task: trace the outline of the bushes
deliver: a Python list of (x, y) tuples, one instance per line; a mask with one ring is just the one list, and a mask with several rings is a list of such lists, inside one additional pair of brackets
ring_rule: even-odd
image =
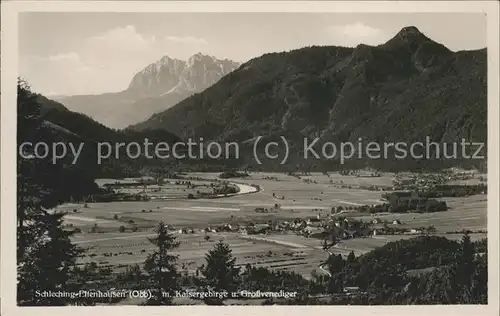
[(125, 226), (124, 227), (123, 225), (119, 227), (119, 232), (121, 233), (125, 232), (126, 229)]
[(242, 178), (249, 177), (249, 174), (245, 172), (229, 171), (227, 171), (220, 174), (219, 173), (219, 178), (223, 179), (234, 178)]
[(97, 224), (93, 224), (95, 225), (92, 227), (91, 226), (90, 233), (97, 233), (99, 230), (99, 228)]
[(297, 291), (308, 286), (309, 285), (309, 281), (303, 278), (303, 276), (294, 272), (284, 271), (275, 271), (262, 267), (254, 267), (248, 266), (242, 277), (242, 284), (244, 284), (244, 288), (248, 290), (274, 291), (278, 291), (284, 288), (291, 292)]
[(417, 200), (412, 199), (408, 200), (401, 200), (391, 204), (388, 208), (388, 211), (392, 213), (404, 213), (414, 211), (421, 213), (426, 213), (446, 211), (448, 207), (445, 201), (440, 201), (433, 199), (428, 199), (425, 198)]

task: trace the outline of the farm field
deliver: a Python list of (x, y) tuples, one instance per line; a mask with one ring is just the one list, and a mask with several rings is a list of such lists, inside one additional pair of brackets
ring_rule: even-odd
[[(174, 233), (180, 242), (180, 246), (174, 253), (179, 255), (179, 265), (190, 274), (194, 274), (197, 268), (204, 263), (204, 256), (214, 245), (217, 241), (222, 240), (230, 246), (234, 255), (237, 259), (236, 264), (241, 267), (249, 264), (277, 270), (287, 270), (297, 272), (310, 279), (312, 271), (321, 273), (318, 267), (327, 257), (327, 253), (322, 250), (321, 240), (290, 234), (278, 234), (245, 236), (237, 233), (208, 233), (209, 241), (204, 240), (205, 233), (182, 234)], [(94, 234), (90, 237), (82, 236), (75, 238), (74, 242), (79, 246), (87, 249), (87, 255), (80, 263), (84, 263), (94, 261), (100, 264), (113, 266), (115, 270), (120, 270), (124, 265), (143, 264), (147, 256), (154, 249), (146, 238), (154, 236), (154, 232), (150, 232), (123, 234), (117, 233), (101, 235), (103, 234)], [(329, 250), (334, 254), (340, 254), (345, 257), (352, 251), (358, 256), (384, 245), (392, 241), (414, 238), (416, 235), (396, 235), (392, 236), (372, 236), (364, 238), (358, 238), (341, 241)], [(437, 234), (455, 240), (462, 238), (462, 234)], [(473, 241), (485, 238), (487, 234), (470, 234)]]
[[(163, 185), (151, 184), (146, 185), (138, 183), (133, 179), (125, 179), (121, 180), (109, 179), (97, 179), (96, 182), (99, 186), (112, 185), (113, 190), (117, 193), (132, 194), (139, 194), (147, 196), (151, 199), (165, 198), (168, 199), (187, 199), (189, 195), (196, 196), (204, 195), (205, 196), (212, 194), (214, 186), (220, 186), (221, 182), (216, 182), (215, 179), (207, 180), (197, 180), (169, 179), (163, 179)], [(234, 186), (238, 188), (241, 193), (247, 193), (256, 191), (256, 189), (250, 186), (242, 184), (234, 184)], [(137, 184), (133, 186), (126, 186), (130, 184)]]
[[(340, 241), (330, 250), (334, 253), (348, 254), (350, 251), (354, 251), (357, 256), (365, 253), (382, 246), (390, 242), (405, 239), (410, 239), (415, 237), (417, 235), (387, 235), (383, 236), (376, 236), (365, 238), (358, 238)], [(460, 240), (463, 236), (463, 234), (435, 234), (438, 236), (442, 236), (452, 240)], [(475, 234), (471, 234), (471, 240), (474, 241), (480, 240), (487, 237), (487, 233), (477, 233)]]
[[(417, 213), (399, 214), (377, 215), (378, 218), (392, 221), (397, 219), (401, 221), (401, 227), (419, 227), (433, 225), (439, 231), (455, 231), (470, 230), (475, 231), (487, 229), (487, 200), (486, 195), (476, 195), (471, 197), (449, 198), (441, 199), (446, 202), (450, 208), (448, 211), (443, 212), (416, 214)], [(356, 216), (357, 219), (368, 220), (373, 217), (369, 215), (365, 216)]]
[[(316, 247), (321, 244), (319, 240), (312, 239), (303, 245), (299, 244), (295, 245), (286, 242), (286, 238), (279, 238), (275, 241), (248, 238), (237, 233), (208, 233), (209, 241), (204, 240), (205, 233), (182, 234), (174, 233), (180, 242), (180, 246), (174, 253), (179, 256), (179, 266), (193, 275), (197, 268), (204, 263), (204, 256), (214, 245), (217, 241), (222, 240), (231, 246), (233, 254), (237, 259), (237, 265), (243, 266), (249, 263), (255, 266), (260, 266), (280, 270), (293, 270), (307, 276), (326, 258), (326, 253)], [(143, 264), (148, 254), (153, 250), (153, 246), (146, 239), (154, 235), (152, 231), (145, 233), (117, 234), (102, 234), (95, 234), (90, 238), (83, 236), (75, 238), (74, 242), (79, 246), (87, 249), (87, 256), (80, 262), (83, 263), (94, 261), (100, 264), (113, 266), (119, 270), (124, 265)]]
[[(204, 263), (204, 255), (221, 238), (230, 245), (239, 265), (251, 264), (276, 269), (292, 270), (309, 277), (313, 270), (321, 274), (318, 266), (328, 256), (321, 248), (321, 240), (296, 235), (292, 233), (263, 235), (243, 235), (239, 233), (207, 233), (210, 237), (209, 241), (204, 240), (206, 233), (199, 231), (211, 225), (227, 224), (263, 223), (273, 220), (286, 220), (329, 215), (332, 205), (345, 207), (380, 203), (380, 192), (357, 189), (339, 188), (329, 181), (352, 184), (391, 185), (392, 175), (368, 178), (349, 176), (314, 174), (300, 179), (283, 174), (263, 173), (251, 173), (250, 177), (243, 179), (229, 179), (230, 182), (259, 186), (261, 190), (257, 192), (213, 199), (185, 199), (132, 202), (88, 203), (88, 207), (78, 204), (61, 205), (56, 209), (70, 212), (65, 218), (65, 223), (80, 228), (82, 232), (75, 235), (74, 240), (79, 246), (89, 249), (82, 263), (93, 261), (118, 268), (133, 264), (142, 264), (153, 246), (146, 239), (153, 234), (152, 228), (160, 221), (164, 221), (174, 231), (187, 227), (195, 229), (193, 234), (176, 234), (181, 244), (177, 250), (180, 265), (190, 273), (195, 273), (197, 267)], [(477, 195), (466, 198), (450, 198), (444, 199), (451, 208), (445, 212), (421, 214), (380, 214), (370, 215), (347, 211), (341, 215), (370, 221), (376, 218), (401, 221), (400, 227), (416, 228), (434, 225), (438, 234), (464, 230), (486, 230), (487, 195)], [(329, 251), (346, 255), (351, 251), (359, 255), (381, 246), (390, 241), (414, 236), (398, 235), (358, 238), (341, 241)], [(188, 176), (210, 179), (217, 178), (218, 173), (193, 173)], [(256, 213), (255, 208), (269, 209), (267, 213)], [(182, 185), (173, 185), (172, 190), (182, 190)], [(98, 228), (97, 233), (88, 233), (96, 224)], [(449, 238), (460, 238), (461, 234), (455, 235), (445, 234)], [(119, 226), (125, 226), (125, 232), (118, 232)], [(274, 209), (275, 204), (281, 205), (278, 209)], [(474, 234), (475, 238), (479, 238), (481, 234)], [(137, 231), (131, 232), (134, 226)], [(309, 179), (307, 184), (303, 179)]]

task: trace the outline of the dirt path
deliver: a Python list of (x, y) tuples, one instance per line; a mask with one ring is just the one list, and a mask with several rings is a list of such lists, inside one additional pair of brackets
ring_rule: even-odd
[(307, 246), (291, 242), (284, 241), (280, 240), (270, 239), (271, 238), (248, 236), (242, 235), (237, 237), (239, 238), (251, 240), (261, 241), (265, 242), (278, 244), (294, 248), (301, 248), (299, 249), (306, 248), (313, 248)]

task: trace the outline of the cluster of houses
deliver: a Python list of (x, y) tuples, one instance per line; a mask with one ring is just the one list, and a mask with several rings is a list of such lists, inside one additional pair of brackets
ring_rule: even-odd
[(309, 178), (305, 178), (307, 179), (302, 179), (304, 183), (313, 184), (317, 184), (317, 181)]
[[(318, 215), (305, 219), (295, 219), (287, 221), (274, 221), (267, 223), (250, 223), (242, 225), (229, 223), (205, 227), (198, 231), (206, 233), (214, 233), (227, 232), (238, 233), (244, 235), (263, 235), (275, 233), (294, 233), (298, 235), (310, 238), (325, 239), (329, 238), (333, 231), (337, 231), (336, 238), (347, 239), (363, 236), (393, 234), (421, 234), (425, 229), (415, 229), (403, 228), (400, 220), (385, 221), (376, 218), (369, 222), (364, 222), (346, 218), (335, 218), (328, 216), (322, 218)], [(176, 230), (180, 234), (191, 234), (196, 232), (193, 228), (187, 227)]]
[[(348, 218), (339, 218), (335, 219), (328, 215), (322, 218), (320, 214), (316, 216), (304, 219), (297, 218), (292, 220), (279, 221), (277, 220), (266, 223), (250, 223), (243, 225), (226, 223), (221, 225), (209, 226), (200, 231), (207, 233), (231, 232), (245, 235), (253, 235), (277, 233), (294, 233), (302, 236), (319, 239), (328, 237), (330, 231), (333, 226), (341, 228), (342, 233), (341, 237), (346, 238), (351, 238), (362, 234), (366, 235), (367, 232), (362, 233), (359, 229), (353, 228)], [(194, 229), (184, 228), (178, 231), (183, 234), (193, 233)], [(350, 220), (354, 223), (356, 221)], [(365, 227), (369, 225), (367, 223)]]
[(263, 179), (268, 180), (279, 181), (279, 179), (275, 176), (264, 176)]
[(381, 173), (376, 170), (369, 169), (365, 169), (359, 170), (360, 169), (354, 170), (350, 170), (344, 169), (339, 171), (339, 174), (343, 176), (347, 176), (366, 177), (381, 177)]
[(410, 178), (396, 178), (393, 182), (393, 190), (424, 190), (429, 189), (440, 183), (444, 183), (449, 180), (441, 175), (435, 174), (437, 175), (423, 175), (413, 176)]
[(254, 234), (264, 234), (274, 232), (294, 232), (298, 234), (310, 237), (314, 235), (320, 234), (324, 233), (323, 224), (318, 214), (318, 216), (305, 219), (296, 219), (288, 221), (282, 221), (274, 223), (260, 224), (250, 224), (240, 230), (240, 233), (247, 235)]
[[(244, 235), (265, 234), (280, 232), (294, 232), (300, 235), (310, 237), (319, 236), (324, 234), (324, 227), (326, 226), (326, 222), (321, 220), (319, 215), (306, 219), (296, 219), (288, 221), (272, 221), (268, 223), (250, 223), (243, 225), (229, 223), (218, 225), (208, 226), (200, 230), (201, 232), (210, 233), (228, 232), (239, 233)], [(180, 234), (188, 234), (195, 233), (194, 228), (186, 227), (177, 230), (176, 232)]]
[(305, 234), (306, 235), (315, 232), (324, 231), (321, 226), (321, 222), (317, 216), (306, 220), (300, 220), (296, 219), (291, 221), (285, 221), (273, 223), (257, 223), (259, 224), (250, 223), (245, 225), (231, 224), (225, 224), (217, 226), (211, 226), (204, 229), (205, 232), (236, 232), (244, 235), (265, 234), (280, 232), (286, 232), (293, 231)]

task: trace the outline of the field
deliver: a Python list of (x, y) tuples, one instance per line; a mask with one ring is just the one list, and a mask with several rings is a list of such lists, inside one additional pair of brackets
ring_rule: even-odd
[[(301, 219), (329, 214), (332, 206), (353, 206), (380, 203), (380, 192), (357, 189), (358, 185), (392, 185), (392, 175), (369, 178), (349, 176), (315, 174), (311, 176), (298, 178), (282, 174), (252, 173), (249, 178), (233, 180), (233, 182), (260, 185), (261, 191), (253, 193), (243, 189), (238, 195), (213, 199), (181, 199), (141, 202), (88, 203), (88, 207), (67, 204), (56, 208), (71, 212), (66, 216), (65, 223), (80, 228), (82, 232), (75, 235), (74, 240), (78, 245), (88, 249), (87, 255), (81, 262), (93, 261), (119, 269), (131, 264), (142, 264), (153, 246), (146, 239), (153, 234), (152, 228), (160, 221), (164, 221), (174, 231), (181, 243), (178, 252), (180, 263), (184, 270), (194, 273), (197, 267), (204, 263), (204, 255), (220, 238), (230, 245), (239, 265), (251, 264), (276, 269), (292, 270), (308, 277), (313, 273), (324, 273), (318, 267), (327, 255), (322, 249), (320, 240), (301, 236), (291, 233), (275, 233), (268, 235), (244, 235), (236, 232), (224, 233), (207, 233), (211, 238), (206, 242), (204, 228), (209, 226), (224, 224), (264, 223), (273, 220)], [(438, 234), (466, 229), (477, 231), (487, 229), (486, 194), (464, 198), (450, 198), (445, 200), (451, 208), (445, 212), (422, 214), (376, 214), (377, 218), (401, 221), (401, 227), (415, 228), (434, 225)], [(330, 251), (346, 255), (352, 250), (358, 255), (379, 247), (392, 240), (413, 236), (377, 236), (341, 241)], [(161, 188), (162, 192), (181, 192), (184, 196), (186, 187), (179, 185), (170, 185)], [(375, 216), (351, 212), (347, 212), (342, 215), (371, 221)], [(215, 179), (218, 175), (214, 173), (197, 173), (189, 176)], [(183, 234), (176, 231), (186, 227), (193, 228), (193, 233)], [(254, 211), (256, 207), (268, 209), (267, 214)], [(342, 189), (336, 184), (341, 183), (354, 186)], [(125, 226), (126, 232), (118, 232), (119, 226)], [(98, 228), (96, 233), (89, 233), (93, 226)], [(474, 234), (474, 238), (485, 237), (485, 234)], [(462, 236), (446, 234), (450, 238), (459, 238)], [(275, 209), (275, 204), (280, 204), (279, 208)]]
[[(233, 253), (237, 258), (237, 265), (244, 265), (250, 263), (255, 266), (265, 266), (271, 268), (298, 271), (308, 276), (325, 258), (325, 253), (321, 250), (314, 247), (285, 244), (279, 242), (270, 242), (262, 240), (254, 240), (236, 233), (209, 233), (210, 240), (206, 242), (204, 233), (177, 234), (180, 245), (175, 253), (179, 256), (179, 263), (183, 270), (193, 273), (204, 261), (204, 255), (219, 240), (223, 240), (230, 245)], [(142, 265), (147, 255), (153, 248), (146, 238), (152, 234), (134, 233), (125, 235), (116, 233), (109, 234), (104, 238), (78, 238), (74, 240), (79, 246), (88, 247), (88, 255), (81, 263), (93, 261), (102, 264), (107, 264), (119, 268), (123, 265), (137, 264)], [(316, 246), (320, 243), (315, 240)]]

